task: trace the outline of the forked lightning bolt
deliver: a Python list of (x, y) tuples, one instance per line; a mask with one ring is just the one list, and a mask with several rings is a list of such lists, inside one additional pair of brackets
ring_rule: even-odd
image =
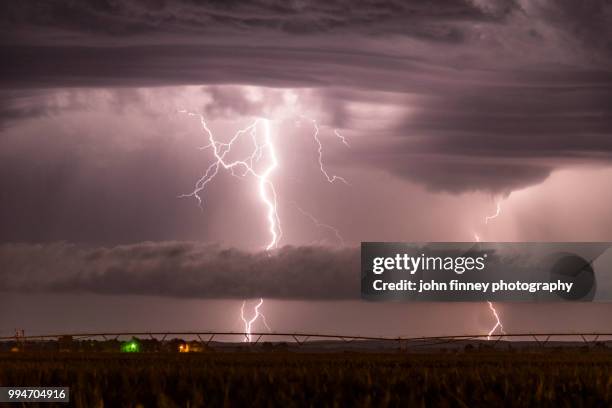
[[(266, 251), (278, 247), (278, 243), (282, 235), (282, 231), (277, 209), (277, 195), (273, 184), (270, 180), (270, 175), (278, 166), (275, 148), (271, 136), (270, 121), (262, 118), (257, 119), (247, 127), (236, 132), (229, 142), (225, 143), (215, 139), (203, 116), (199, 114), (184, 111), (180, 112), (199, 117), (201, 126), (207, 135), (209, 144), (201, 149), (212, 149), (215, 159), (195, 185), (194, 189), (191, 193), (182, 195), (179, 197), (195, 197), (201, 206), (202, 202), (200, 194), (216, 175), (221, 167), (235, 175), (235, 170), (242, 170), (242, 176), (251, 175), (257, 180), (260, 199), (263, 203), (267, 210), (266, 216), (269, 228), (270, 240), (267, 244)], [(239, 138), (248, 132), (251, 138), (254, 146), (252, 153), (246, 159), (230, 161), (225, 159), (227, 154), (231, 151), (233, 144), (237, 142)], [(269, 164), (260, 172), (256, 171), (254, 165), (261, 160), (265, 150), (269, 158)], [(258, 139), (258, 127), (263, 127), (263, 144)]]
[[(266, 209), (266, 216), (270, 238), (265, 248), (266, 251), (276, 249), (282, 236), (282, 230), (278, 210), (276, 189), (270, 178), (272, 174), (279, 166), (275, 147), (271, 133), (271, 124), (269, 119), (257, 118), (248, 126), (236, 132), (228, 142), (217, 141), (201, 114), (182, 110), (178, 112), (199, 118), (200, 124), (208, 139), (208, 144), (200, 149), (212, 149), (215, 160), (210, 164), (202, 176), (196, 183), (191, 193), (179, 196), (196, 198), (201, 208), (202, 200), (200, 194), (218, 173), (220, 169), (229, 170), (232, 175), (246, 176), (250, 175), (256, 179), (258, 187), (259, 197)], [(260, 308), (263, 304), (263, 297), (254, 308), (254, 316), (248, 320), (243, 313), (247, 301), (243, 302), (241, 309), (241, 316), (245, 329), (245, 341), (251, 342), (252, 325), (260, 318), (265, 326), (270, 329)], [(230, 160), (225, 158), (244, 134), (250, 136), (253, 146), (252, 153), (242, 160)], [(348, 184), (344, 178), (335, 175), (331, 176), (327, 173), (323, 164), (323, 147), (319, 137), (319, 128), (316, 121), (312, 120), (314, 127), (313, 137), (318, 147), (318, 160), (320, 171), (326, 178), (328, 182), (332, 183), (337, 180)], [(343, 242), (342, 238), (337, 230), (330, 226), (320, 223), (310, 216), (319, 226), (330, 228), (335, 231), (337, 237)], [(268, 164), (261, 170), (257, 170), (256, 166), (265, 157)], [(334, 134), (348, 147), (348, 141), (335, 129)], [(261, 127), (263, 131), (263, 136), (258, 136)]]
[[(499, 315), (492, 302), (487, 301), (488, 306), (491, 311), (493, 316), (495, 319), (496, 323), (488, 333), (487, 340), (490, 340), (492, 335), (494, 334), (497, 329), (499, 329), (500, 333), (505, 334), (504, 328)], [(488, 224), (488, 221), (496, 218), (500, 215), (501, 211), (501, 201), (498, 201), (496, 207), (496, 213), (491, 216), (485, 216), (485, 224)], [(474, 231), (474, 237), (477, 242), (480, 242), (481, 240), (478, 234)]]
[(501, 333), (505, 335), (504, 329), (497, 311), (494, 306), (492, 302), (488, 301), (487, 301), (489, 308), (491, 311), (496, 320), (496, 324), (493, 327), (489, 332), (486, 340), (490, 340), (492, 335), (493, 335), (498, 328), (499, 328)]
[[(215, 159), (206, 170), (203, 175), (196, 183), (194, 189), (191, 193), (182, 195), (181, 197), (195, 197), (201, 207), (202, 201), (200, 194), (216, 175), (221, 167), (235, 175), (235, 170), (241, 170), (242, 176), (251, 175), (257, 180), (260, 199), (266, 208), (266, 216), (269, 229), (270, 239), (266, 247), (267, 251), (278, 247), (278, 243), (282, 235), (282, 231), (277, 210), (277, 195), (273, 184), (270, 180), (270, 175), (278, 166), (275, 148), (272, 140), (269, 120), (259, 118), (245, 128), (240, 130), (226, 143), (216, 140), (202, 115), (185, 111), (180, 111), (189, 115), (198, 117), (202, 128), (208, 137), (208, 144), (201, 149), (212, 149)], [(234, 143), (238, 141), (241, 136), (248, 133), (254, 145), (252, 152), (245, 160), (226, 161), (226, 156), (231, 150)], [(260, 317), (265, 326), (269, 328), (264, 316), (259, 310), (263, 303), (262, 297), (254, 310), (254, 315), (250, 320), (244, 316), (245, 300), (241, 308), (241, 318), (244, 324), (245, 334), (245, 341), (251, 342), (252, 326)], [(254, 165), (262, 159), (265, 151), (269, 161), (267, 166), (261, 171), (256, 171)], [(258, 127), (263, 127), (263, 142), (258, 139)]]
[(254, 315), (251, 319), (246, 319), (244, 309), (246, 304), (246, 300), (242, 302), (241, 311), (241, 318), (244, 324), (245, 330), (245, 337), (244, 342), (252, 342), (252, 326), (258, 319), (260, 316), (263, 323), (268, 330), (271, 330), (266, 321), (265, 317), (259, 310), (263, 303), (263, 298), (261, 298), (257, 304), (254, 309)]
[[(308, 119), (313, 123), (314, 130), (313, 137), (318, 146), (318, 159), (319, 167), (321, 172), (326, 178), (329, 183), (333, 183), (336, 181), (340, 181), (348, 185), (349, 183), (343, 177), (335, 175), (330, 176), (325, 169), (323, 162), (323, 147), (321, 142), (319, 138), (319, 127), (316, 120), (312, 119)], [(334, 133), (347, 147), (349, 146), (345, 138), (335, 129)]]

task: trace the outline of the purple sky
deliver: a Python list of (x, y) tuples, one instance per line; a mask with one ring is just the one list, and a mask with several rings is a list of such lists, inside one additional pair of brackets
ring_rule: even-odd
[[(238, 313), (242, 299), (266, 296), (264, 310), (273, 329), (396, 335), (414, 335), (488, 331), (492, 317), (482, 304), (373, 304), (359, 301), (359, 241), (471, 241), (476, 235), (488, 241), (612, 241), (612, 8), (607, 1), (478, 0), (427, 2), (384, 1), (261, 1), (196, 4), (188, 2), (143, 1), (115, 2), (10, 2), (0, 5), (0, 286), (0, 332), (9, 334), (15, 326), (32, 332), (161, 326), (177, 329), (241, 329)], [(253, 177), (237, 178), (224, 171), (202, 192), (203, 208), (192, 198), (177, 198), (191, 189), (213, 158), (197, 118), (178, 111), (202, 113), (218, 140), (226, 140), (258, 117), (269, 119), (280, 167), (270, 176), (276, 188), (283, 237), (272, 257), (262, 251), (269, 239), (266, 215)], [(611, 305), (503, 305), (499, 306), (507, 331), (545, 330), (608, 330)], [(329, 183), (320, 169), (312, 119), (318, 122), (325, 171), (345, 178), (349, 184)], [(317, 225), (304, 212), (339, 230), (342, 240), (328, 227)], [(501, 216), (485, 225), (500, 201)], [(244, 143), (236, 148), (237, 158), (249, 148)], [(343, 145), (334, 130), (345, 137), (351, 147)], [(124, 307), (134, 312), (118, 318)]]

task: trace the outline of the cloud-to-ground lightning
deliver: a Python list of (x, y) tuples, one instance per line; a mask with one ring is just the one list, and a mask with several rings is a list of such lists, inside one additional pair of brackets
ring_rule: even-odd
[[(184, 111), (180, 111), (191, 116), (197, 116), (200, 121), (200, 125), (207, 135), (209, 143), (201, 149), (212, 149), (215, 159), (196, 183), (194, 189), (191, 193), (182, 195), (181, 197), (195, 197), (201, 207), (202, 201), (200, 194), (207, 185), (217, 175), (220, 168), (228, 170), (235, 176), (234, 170), (241, 170), (243, 176), (250, 175), (257, 179), (259, 196), (266, 209), (266, 217), (269, 228), (270, 239), (265, 248), (268, 251), (277, 247), (282, 235), (282, 231), (277, 209), (277, 194), (270, 177), (272, 173), (279, 165), (271, 135), (270, 123), (268, 119), (259, 118), (245, 128), (240, 130), (226, 143), (216, 140), (202, 115)], [(234, 143), (243, 135), (248, 133), (254, 146), (251, 154), (244, 160), (227, 161), (226, 156), (231, 150)], [(269, 328), (264, 316), (259, 310), (263, 303), (263, 297), (254, 308), (255, 314), (250, 320), (244, 316), (245, 300), (241, 308), (241, 318), (244, 324), (245, 332), (245, 341), (251, 342), (252, 326), (260, 317), (265, 326)], [(265, 150), (270, 163), (261, 171), (255, 170), (255, 164), (262, 159)], [(263, 143), (258, 140), (258, 127), (263, 127)]]
[[(490, 339), (498, 328), (501, 334), (505, 334), (505, 332), (499, 314), (494, 305), (491, 301), (487, 301), (488, 306), (495, 320), (495, 324), (489, 331), (487, 336), (487, 340), (491, 340)], [(485, 216), (485, 224), (488, 224), (488, 221), (496, 218), (500, 215), (501, 211), (501, 202), (497, 201), (496, 209), (496, 213), (491, 216)], [(474, 231), (474, 237), (477, 242), (481, 242), (480, 236)]]
[(498, 328), (502, 334), (505, 334), (503, 326), (500, 319), (499, 315), (492, 302), (488, 301), (487, 301), (489, 308), (491, 311), (496, 321), (495, 325), (492, 328), (488, 333), (487, 338), (487, 340), (490, 340), (492, 335), (493, 335)]
[(308, 212), (302, 209), (301, 207), (294, 203), (296, 207), (301, 213), (312, 221), (317, 227), (329, 230), (331, 232), (334, 234), (340, 246), (344, 246), (345, 242), (343, 238), (338, 229), (328, 224), (322, 223), (318, 219)]
[[(202, 176), (196, 183), (191, 193), (181, 195), (180, 197), (194, 197), (202, 207), (202, 199), (200, 194), (217, 175), (220, 169), (229, 170), (232, 175), (246, 176), (250, 175), (257, 180), (259, 197), (266, 209), (266, 216), (270, 238), (265, 247), (265, 251), (276, 249), (282, 236), (281, 222), (278, 214), (277, 195), (274, 185), (270, 178), (272, 174), (279, 166), (274, 143), (271, 133), (271, 124), (269, 119), (257, 118), (248, 126), (237, 131), (228, 142), (222, 142), (216, 139), (207, 124), (204, 115), (182, 110), (178, 112), (199, 118), (200, 124), (208, 139), (208, 144), (200, 148), (203, 150), (212, 149), (214, 160), (207, 168)], [(241, 316), (245, 329), (245, 341), (251, 342), (252, 325), (260, 318), (265, 326), (269, 329), (265, 316), (259, 311), (263, 303), (262, 297), (254, 309), (254, 316), (248, 320), (243, 313), (247, 301), (243, 302), (241, 309)], [(319, 138), (319, 128), (316, 120), (311, 120), (314, 127), (313, 137), (317, 145), (318, 159), (320, 171), (330, 183), (338, 181), (348, 184), (344, 178), (334, 175), (330, 176), (323, 164), (323, 146)], [(236, 143), (245, 135), (250, 136), (253, 146), (251, 153), (244, 160), (230, 160), (226, 158)], [(326, 224), (321, 223), (315, 218), (298, 207), (299, 210), (313, 220), (317, 226), (332, 230), (342, 245), (344, 242), (338, 230)], [(334, 134), (345, 146), (350, 147), (348, 143), (336, 128)], [(267, 163), (260, 171), (256, 165), (263, 160)], [(261, 127), (263, 136), (258, 136)]]
[(245, 317), (244, 309), (246, 304), (246, 300), (242, 302), (241, 311), (241, 318), (244, 324), (245, 336), (244, 342), (252, 342), (252, 326), (260, 317), (265, 327), (269, 330), (271, 330), (269, 326), (266, 321), (265, 316), (261, 313), (259, 309), (263, 304), (263, 298), (260, 298), (259, 301), (254, 308), (254, 315), (249, 319)]

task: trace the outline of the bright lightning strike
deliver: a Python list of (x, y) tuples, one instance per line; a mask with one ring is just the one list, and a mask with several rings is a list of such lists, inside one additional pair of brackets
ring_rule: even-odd
[(261, 298), (257, 304), (254, 309), (254, 315), (251, 319), (246, 319), (244, 309), (246, 304), (246, 300), (242, 302), (241, 311), (241, 318), (244, 324), (244, 329), (245, 337), (244, 342), (252, 342), (252, 326), (260, 317), (265, 327), (269, 330), (271, 330), (266, 321), (265, 316), (261, 313), (259, 309), (263, 304), (263, 298)]
[(334, 234), (340, 246), (344, 246), (345, 242), (338, 229), (330, 225), (321, 222), (311, 214), (304, 210), (295, 203), (296, 208), (305, 216), (311, 220), (317, 227), (329, 230)]
[[(207, 135), (209, 144), (201, 149), (212, 149), (215, 159), (213, 163), (209, 165), (204, 174), (196, 183), (194, 189), (191, 193), (180, 196), (183, 197), (195, 197), (201, 207), (202, 201), (200, 194), (219, 172), (220, 168), (230, 171), (232, 175), (236, 175), (234, 170), (241, 170), (241, 176), (252, 175), (257, 181), (259, 196), (266, 209), (266, 216), (270, 238), (265, 251), (277, 248), (282, 235), (282, 231), (277, 209), (277, 194), (270, 177), (274, 170), (278, 168), (278, 161), (271, 135), (270, 120), (259, 118), (245, 128), (240, 130), (226, 143), (216, 140), (202, 115), (184, 111), (180, 111), (189, 115), (198, 117), (202, 128)], [(246, 133), (250, 136), (254, 146), (252, 152), (245, 160), (226, 161), (227, 154), (231, 151), (234, 144)], [(244, 313), (246, 301), (243, 302), (241, 309), (241, 316), (245, 329), (245, 341), (251, 342), (252, 326), (260, 317), (265, 326), (270, 329), (263, 314), (259, 310), (263, 303), (262, 297), (255, 307), (255, 315), (250, 319), (246, 319)], [(262, 158), (266, 152), (269, 162), (263, 170), (257, 171), (255, 166)], [(263, 128), (263, 141), (258, 138), (258, 128)]]
[[(208, 139), (208, 144), (202, 147), (202, 151), (211, 148), (215, 159), (208, 167), (202, 176), (196, 183), (191, 193), (182, 195), (179, 197), (194, 197), (202, 207), (202, 199), (200, 194), (217, 175), (220, 169), (229, 170), (233, 176), (243, 176), (252, 175), (257, 181), (259, 197), (266, 210), (266, 216), (270, 238), (265, 248), (267, 252), (277, 248), (282, 235), (281, 225), (278, 210), (276, 189), (270, 178), (272, 174), (279, 166), (275, 148), (271, 134), (271, 128), (270, 119), (258, 118), (245, 128), (238, 130), (228, 142), (217, 141), (201, 114), (181, 110), (180, 112), (199, 118), (200, 124)], [(225, 158), (231, 151), (235, 144), (245, 135), (250, 136), (253, 146), (252, 153), (242, 160), (229, 160)], [(323, 147), (319, 137), (319, 128), (315, 120), (311, 120), (314, 127), (313, 137), (318, 147), (318, 161), (320, 170), (330, 184), (338, 180), (348, 185), (344, 178), (334, 175), (330, 176), (323, 164)], [(245, 329), (245, 341), (251, 342), (252, 325), (260, 318), (265, 326), (270, 330), (264, 316), (259, 310), (263, 303), (262, 297), (254, 310), (254, 315), (250, 320), (244, 316), (245, 300), (241, 308), (241, 316)], [(312, 216), (299, 209), (306, 215), (310, 217), (317, 226), (333, 230), (342, 245), (344, 242), (338, 230), (326, 224), (321, 223)], [(265, 156), (268, 164), (261, 170), (256, 170), (256, 166)], [(335, 129), (334, 134), (344, 144), (349, 147), (347, 140)], [(258, 136), (261, 128), (263, 136)]]
[(492, 302), (488, 301), (488, 306), (496, 320), (496, 324), (493, 327), (489, 332), (487, 336), (487, 340), (490, 340), (492, 335), (493, 335), (498, 328), (502, 334), (505, 334), (505, 332), (499, 316), (497, 311), (494, 306)]
[[(321, 172), (326, 178), (329, 183), (333, 183), (336, 181), (340, 181), (348, 185), (350, 184), (343, 177), (335, 175), (330, 176), (326, 170), (323, 163), (323, 147), (321, 142), (319, 138), (319, 127), (315, 119), (309, 119), (313, 124), (314, 129), (313, 138), (318, 146), (318, 159), (319, 167)], [(348, 144), (343, 136), (338, 133), (337, 130), (334, 133), (344, 144), (348, 146)]]
[[(493, 303), (489, 301), (487, 301), (488, 306), (495, 320), (495, 324), (488, 333), (487, 340), (490, 340), (492, 336), (498, 328), (501, 334), (505, 334), (504, 328), (499, 315)], [(485, 224), (487, 224), (489, 220), (497, 218), (501, 212), (501, 201), (497, 201), (496, 212), (494, 215), (485, 217)], [(480, 236), (474, 231), (474, 238), (476, 242), (481, 242)]]
[[(242, 170), (242, 176), (251, 175), (257, 180), (259, 196), (267, 210), (266, 215), (269, 229), (270, 239), (265, 250), (277, 249), (282, 233), (281, 225), (277, 209), (277, 195), (273, 184), (270, 179), (271, 174), (278, 166), (278, 162), (275, 149), (271, 135), (270, 123), (268, 119), (259, 118), (245, 128), (240, 130), (226, 143), (216, 140), (202, 115), (185, 111), (179, 111), (199, 118), (201, 126), (207, 135), (209, 143), (201, 149), (212, 148), (215, 160), (207, 169), (204, 174), (196, 183), (194, 189), (191, 193), (182, 195), (179, 197), (195, 197), (201, 207), (202, 201), (200, 194), (218, 173), (220, 168), (228, 170), (234, 175), (236, 170)], [(252, 153), (244, 160), (227, 161), (226, 157), (240, 137), (248, 132), (254, 145)], [(265, 151), (269, 159), (268, 165), (261, 171), (257, 171), (253, 165), (261, 160)], [(263, 142), (258, 139), (258, 131), (259, 127), (263, 128)]]

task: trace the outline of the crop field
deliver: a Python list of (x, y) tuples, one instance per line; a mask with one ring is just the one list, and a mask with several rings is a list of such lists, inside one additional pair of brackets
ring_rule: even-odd
[[(71, 407), (188, 407), (211, 406), (241, 407), (252, 406), (309, 406), (314, 407), (337, 406), (424, 406), (457, 407), (500, 406), (577, 407), (612, 406), (612, 352), (608, 350), (585, 349), (551, 350), (536, 351), (480, 351), (449, 353), (437, 352), (417, 354), (403, 353), (321, 353), (261, 352), (221, 353), (215, 352), (182, 354), (162, 353), (33, 353), (3, 353), (0, 357), (0, 385), (5, 386), (70, 386)], [(50, 407), (54, 405), (46, 402), (40, 406)]]

